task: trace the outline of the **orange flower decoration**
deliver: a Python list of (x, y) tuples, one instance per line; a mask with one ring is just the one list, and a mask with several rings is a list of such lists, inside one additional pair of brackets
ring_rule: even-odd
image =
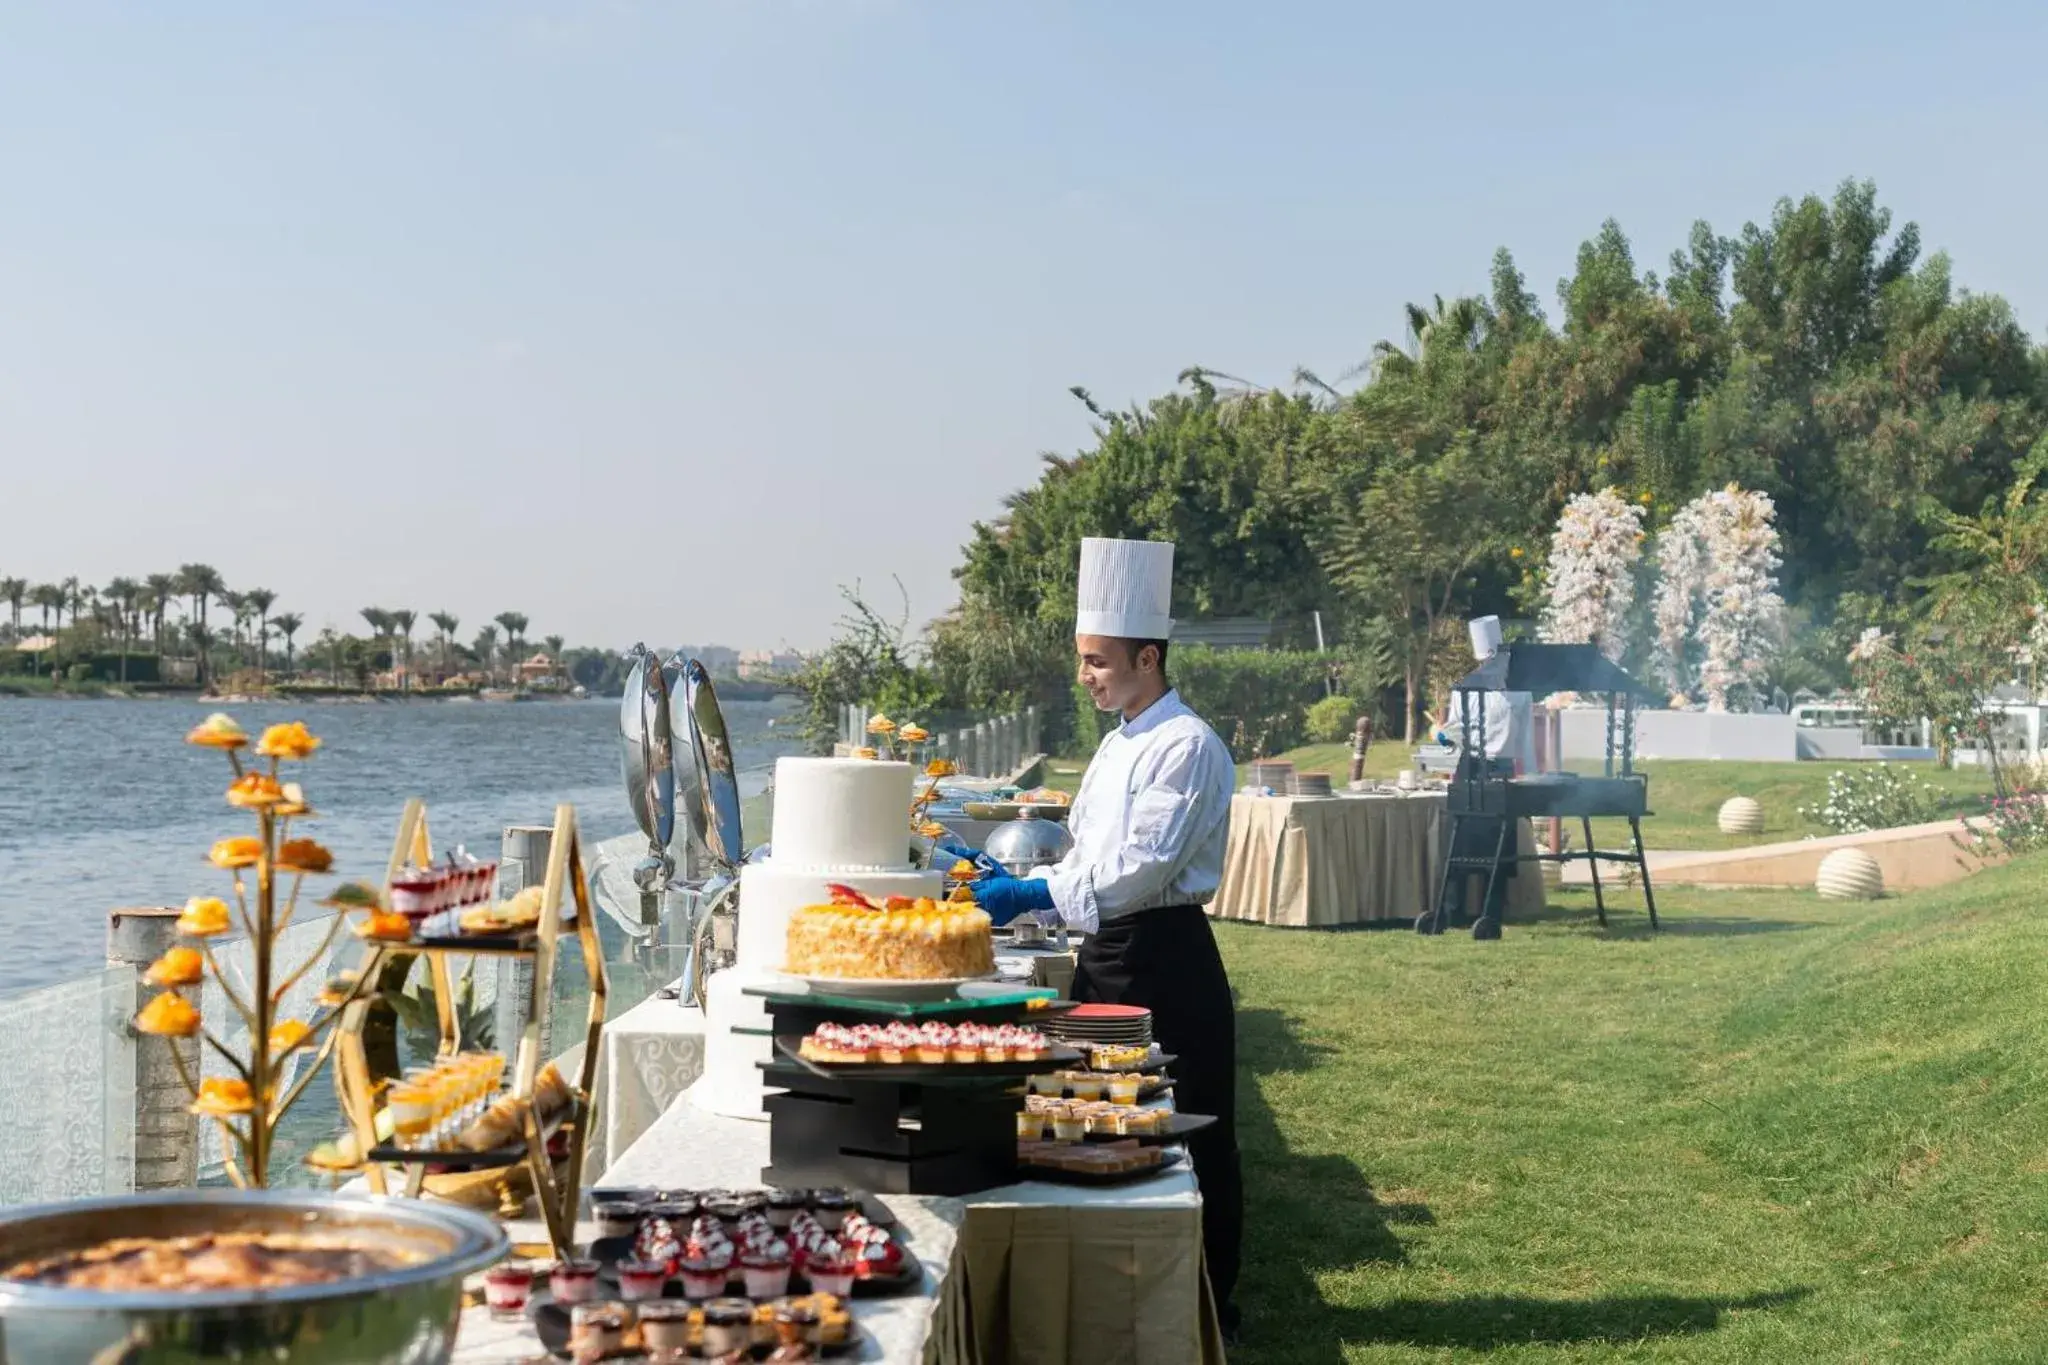
[(305, 798), (300, 784), (293, 782), (281, 783), (281, 800), (274, 808), (273, 814), (283, 817), (310, 817), (314, 813)]
[(255, 866), (261, 859), (264, 849), (262, 841), (255, 836), (236, 836), (217, 841), (210, 851), (209, 858), (217, 867), (232, 870)]
[(310, 1026), (304, 1021), (296, 1019), (287, 1019), (276, 1022), (269, 1032), (269, 1044), (272, 1055), (280, 1057), (295, 1048), (307, 1038), (311, 1031)]
[(204, 958), (197, 949), (181, 946), (172, 948), (148, 968), (146, 979), (153, 984), (165, 987), (189, 986), (201, 982), (204, 971)]
[(284, 799), (281, 787), (276, 779), (264, 773), (251, 772), (245, 774), (234, 782), (225, 794), (229, 805), (247, 809), (262, 809), (279, 805)]
[(917, 826), (917, 832), (924, 837), (934, 839), (945, 837), (948, 832), (944, 825), (935, 821), (925, 821)]
[(954, 775), (958, 771), (952, 759), (933, 759), (925, 766), (925, 775), (929, 777), (940, 778)]
[(377, 911), (372, 913), (355, 931), (363, 938), (390, 941), (407, 941), (413, 936), (411, 922), (405, 915), (394, 912)]
[(359, 880), (339, 885), (319, 903), (325, 906), (345, 911), (358, 910), (382, 910), (382, 900), (376, 888)]
[(247, 734), (233, 718), (224, 713), (215, 713), (188, 732), (186, 743), (225, 750), (239, 749), (248, 743)]
[(155, 1036), (190, 1037), (198, 1033), (201, 1026), (201, 1019), (198, 1010), (174, 991), (165, 991), (152, 999), (136, 1016), (134, 1025), (139, 1032)]
[(963, 882), (954, 887), (947, 899), (951, 903), (959, 903), (972, 904), (976, 902), (973, 890), (970, 884)]
[(223, 1118), (247, 1114), (253, 1110), (254, 1104), (249, 1084), (238, 1077), (216, 1077), (203, 1079), (198, 1094), (190, 1107), (190, 1112), (202, 1115)]
[(321, 741), (309, 732), (303, 722), (294, 721), (267, 727), (257, 745), (256, 752), (261, 756), (285, 759), (302, 760), (307, 758), (320, 747)]
[(929, 732), (914, 722), (903, 726), (898, 733), (900, 738), (909, 744), (921, 744), (929, 738)]
[(972, 861), (965, 859), (958, 859), (948, 868), (947, 876), (957, 879), (974, 879), (978, 874), (978, 869)]
[(886, 735), (894, 733), (897, 728), (896, 723), (884, 714), (877, 714), (866, 723), (866, 732), (871, 735)]
[(863, 746), (854, 750), (851, 756), (856, 759), (873, 761), (879, 758), (878, 752), (874, 747)]
[(360, 972), (342, 972), (324, 983), (317, 995), (318, 1004), (330, 1007), (338, 1007), (345, 1003), (355, 991), (360, 981)]
[(231, 923), (229, 906), (220, 898), (190, 898), (175, 925), (178, 932), (186, 936), (202, 938), (214, 936), (228, 932)]
[(276, 867), (282, 871), (298, 873), (321, 874), (328, 872), (334, 862), (331, 851), (310, 838), (284, 840), (277, 851)]

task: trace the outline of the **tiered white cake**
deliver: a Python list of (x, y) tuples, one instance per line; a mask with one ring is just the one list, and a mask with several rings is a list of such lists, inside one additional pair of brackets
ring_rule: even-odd
[(828, 884), (846, 884), (878, 902), (891, 896), (940, 898), (944, 893), (942, 872), (915, 870), (909, 862), (909, 816), (916, 773), (908, 763), (793, 757), (777, 760), (770, 858), (742, 868), (736, 965), (713, 976), (706, 987), (706, 1071), (688, 1094), (697, 1106), (731, 1117), (763, 1118), (764, 1087), (758, 1064), (772, 1057), (765, 1003), (743, 990), (773, 980), (783, 967), (788, 922), (797, 909), (829, 901)]

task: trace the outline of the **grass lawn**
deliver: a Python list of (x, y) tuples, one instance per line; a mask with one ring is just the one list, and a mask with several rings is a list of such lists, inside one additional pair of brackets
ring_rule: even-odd
[(1587, 897), (1561, 893), (1539, 923), (1510, 926), (1505, 940), (1217, 926), (1240, 1006), (1240, 1126), (1248, 1188), (1243, 1365), (1346, 1361), (1631, 1362), (2044, 1361), (2048, 1354), (2048, 920), (2037, 913), (2048, 884), (2048, 857), (2030, 857), (1950, 887), (1867, 905), (1827, 904), (1807, 893), (1665, 891), (1666, 931), (1651, 937), (1637, 914), (1599, 931)]

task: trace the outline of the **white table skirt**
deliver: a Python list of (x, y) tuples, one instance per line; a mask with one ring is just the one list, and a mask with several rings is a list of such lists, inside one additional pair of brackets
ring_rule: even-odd
[(602, 1042), (602, 1055), (595, 1087), (598, 1099), (598, 1117), (585, 1172), (600, 1173), (625, 1152), (683, 1093), (704, 1070), (705, 1026), (702, 1010), (684, 1008), (677, 1000), (651, 997), (607, 1023)]

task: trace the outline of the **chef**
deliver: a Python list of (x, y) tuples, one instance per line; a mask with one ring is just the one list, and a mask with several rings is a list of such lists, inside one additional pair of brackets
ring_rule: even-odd
[(1119, 714), (1122, 723), (1101, 741), (1068, 816), (1074, 847), (1058, 865), (1034, 870), (1028, 880), (988, 874), (976, 886), (977, 899), (998, 925), (1025, 914), (1084, 933), (1072, 992), (1077, 1000), (1148, 1007), (1157, 1045), (1179, 1058), (1172, 1068), (1178, 1109), (1217, 1116), (1217, 1124), (1189, 1138), (1188, 1148), (1203, 1195), (1206, 1266), (1225, 1332), (1234, 1332), (1243, 1194), (1235, 1129), (1235, 1027), (1231, 989), (1203, 907), (1220, 885), (1235, 776), (1233, 758), (1213, 730), (1183, 702), (1167, 678), (1173, 551), (1172, 543), (1089, 538), (1082, 541), (1075, 640), (1079, 681), (1100, 710)]
[[(1479, 712), (1469, 718), (1476, 734), (1483, 722), (1485, 757), (1511, 763), (1518, 775), (1535, 771), (1534, 750), (1533, 699), (1529, 692), (1488, 691), (1480, 695)], [(1476, 666), (1499, 652), (1502, 646), (1501, 622), (1496, 615), (1468, 620), (1468, 633)], [(1471, 694), (1453, 691), (1447, 710), (1442, 734), (1449, 743), (1464, 744), (1463, 723)]]

